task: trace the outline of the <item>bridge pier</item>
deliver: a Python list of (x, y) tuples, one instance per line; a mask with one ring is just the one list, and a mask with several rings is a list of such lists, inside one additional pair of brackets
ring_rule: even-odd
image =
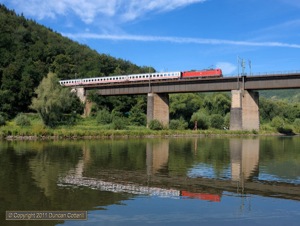
[(259, 99), (259, 93), (257, 92), (246, 90), (232, 90), (232, 96), (230, 124), (230, 130), (259, 130), (259, 105), (258, 107)]
[(169, 94), (165, 93), (160, 94), (154, 93), (148, 93), (147, 102), (147, 128), (149, 125), (150, 121), (155, 119), (159, 121), (164, 125), (162, 126), (168, 127), (169, 123)]
[(75, 90), (77, 96), (84, 105), (84, 112), (83, 116), (86, 117), (90, 115), (91, 111), (92, 104), (91, 102), (87, 100), (86, 90), (82, 87), (77, 87), (73, 90)]

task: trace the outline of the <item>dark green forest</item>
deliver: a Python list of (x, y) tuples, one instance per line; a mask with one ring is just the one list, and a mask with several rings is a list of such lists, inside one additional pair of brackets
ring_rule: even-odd
[(0, 113), (7, 118), (14, 118), (18, 113), (32, 111), (29, 107), (35, 90), (42, 80), (50, 72), (56, 73), (59, 79), (68, 79), (86, 77), (95, 77), (112, 75), (117, 74), (138, 73), (152, 71), (155, 69), (147, 67), (140, 67), (128, 61), (112, 57), (104, 54), (100, 54), (86, 46), (75, 42), (50, 29), (36, 23), (35, 21), (26, 19), (23, 15), (17, 15), (14, 11), (7, 9), (4, 5), (0, 5), (0, 29), (1, 33), (0, 38), (0, 79), (1, 83), (0, 98)]
[[(139, 66), (131, 62), (104, 54), (99, 53), (85, 45), (73, 41), (50, 29), (40, 25), (34, 21), (26, 19), (23, 15), (18, 15), (13, 11), (0, 4), (0, 124), (5, 125), (5, 121), (13, 119), (21, 113), (38, 112), (46, 126), (54, 127), (61, 124), (60, 120), (66, 115), (74, 114), (81, 114), (83, 109), (75, 95), (68, 94), (70, 90), (61, 88), (57, 82), (61, 79), (68, 79), (107, 76), (121, 74), (130, 74), (154, 72), (155, 68), (148, 66)], [(192, 129), (196, 120), (200, 129), (206, 129), (210, 128), (223, 129), (229, 126), (231, 98), (229, 93), (214, 93), (210, 94), (195, 93), (191, 94), (170, 94), (170, 129)], [(112, 124), (114, 129), (123, 129), (127, 125), (146, 126), (146, 96), (129, 96), (103, 97), (91, 92), (89, 96), (90, 101), (94, 103), (91, 116), (101, 125)], [(276, 128), (292, 128), (300, 133), (300, 90), (284, 91), (265, 91), (260, 93), (260, 108), (261, 124)], [(57, 100), (56, 104), (50, 107), (57, 110), (49, 113), (47, 103), (41, 103), (41, 98)], [(162, 129), (160, 124), (154, 124), (153, 129)], [(27, 119), (22, 116), (24, 126)], [(64, 101), (58, 96), (66, 97)], [(52, 88), (51, 84), (58, 87)]]

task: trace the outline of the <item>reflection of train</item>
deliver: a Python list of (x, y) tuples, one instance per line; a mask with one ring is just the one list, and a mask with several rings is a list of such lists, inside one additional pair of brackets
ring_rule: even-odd
[(61, 86), (67, 86), (88, 85), (94, 85), (114, 83), (133, 82), (144, 81), (157, 80), (161, 80), (184, 79), (202, 78), (213, 77), (222, 77), (222, 69), (208, 69), (206, 70), (197, 71), (173, 72), (150, 73), (140, 74), (122, 75), (116, 76), (100, 77), (80, 79), (67, 80), (63, 80), (59, 81)]
[(217, 194), (200, 193), (194, 193), (186, 191), (181, 191), (181, 196), (185, 197), (194, 198), (198, 199), (205, 200), (213, 202), (220, 202), (221, 200), (221, 196)]

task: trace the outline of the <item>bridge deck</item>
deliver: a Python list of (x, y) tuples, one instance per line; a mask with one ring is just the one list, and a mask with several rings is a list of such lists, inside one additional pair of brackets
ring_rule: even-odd
[(160, 81), (138, 82), (98, 85), (91, 85), (79, 86), (88, 90), (97, 89), (99, 94), (104, 95), (123, 95), (136, 94), (159, 93), (176, 93), (199, 92), (208, 92), (229, 91), (239, 89), (239, 88), (247, 90), (257, 90), (280, 89), (295, 89), (300, 88), (300, 73), (291, 73), (289, 74), (281, 74), (253, 76), (232, 77), (195, 79), (188, 79), (190, 80), (183, 79), (167, 81)]

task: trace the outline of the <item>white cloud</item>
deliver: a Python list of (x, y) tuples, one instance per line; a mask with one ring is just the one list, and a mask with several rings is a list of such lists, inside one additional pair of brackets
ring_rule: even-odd
[(216, 65), (216, 67), (222, 69), (222, 71), (224, 75), (229, 75), (233, 73), (235, 70), (236, 72), (237, 66), (231, 63), (227, 62), (218, 62)]
[(127, 0), (125, 5), (123, 5), (124, 12), (125, 13), (121, 14), (121, 18), (125, 21), (128, 21), (133, 20), (149, 12), (160, 12), (171, 11), (177, 8), (183, 7), (191, 4), (203, 2), (207, 1), (205, 0), (129, 0), (128, 2)]
[(59, 15), (67, 16), (71, 12), (76, 14), (84, 22), (88, 24), (94, 22), (97, 16), (112, 18), (116, 19), (122, 22), (131, 21), (143, 16), (151, 12), (160, 12), (171, 11), (177, 8), (206, 1), (207, 0), (50, 0), (11, 0), (11, 3), (20, 11), (27, 15), (35, 17), (39, 19), (54, 18)]
[(77, 34), (62, 34), (70, 38), (77, 39), (91, 39), (108, 40), (131, 41), (157, 42), (169, 42), (173, 43), (194, 44), (199, 44), (222, 45), (229, 45), (246, 46), (269, 47), (277, 47), (296, 48), (300, 48), (300, 44), (287, 43), (279, 42), (262, 42), (240, 41), (233, 40), (213, 39), (193, 38), (185, 37), (181, 37), (159, 36), (153, 36), (131, 35), (126, 35), (104, 34), (85, 33)]

